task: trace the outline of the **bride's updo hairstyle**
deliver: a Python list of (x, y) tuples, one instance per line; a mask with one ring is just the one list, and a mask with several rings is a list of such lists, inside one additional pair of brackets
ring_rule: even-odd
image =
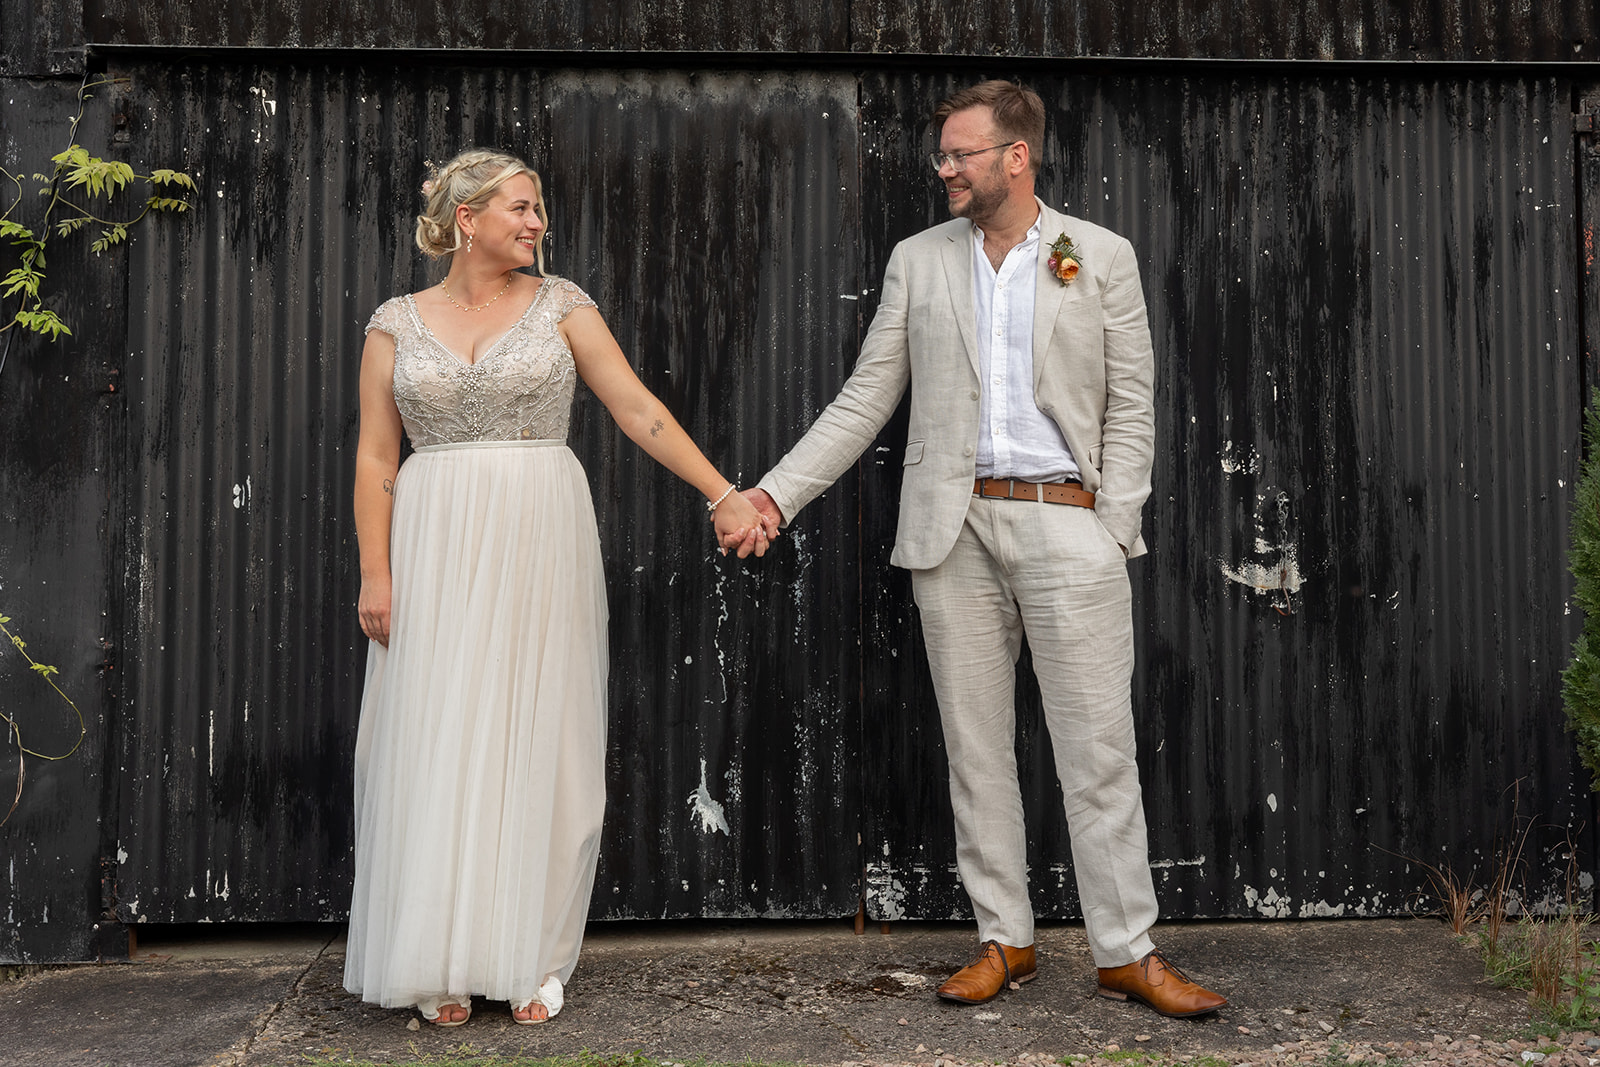
[[(432, 168), (422, 188), (425, 204), (423, 213), (417, 216), (415, 239), (420, 251), (433, 258), (448, 256), (463, 248), (465, 240), (456, 220), (456, 209), (462, 205), (477, 209), (488, 203), (498, 188), (510, 179), (520, 174), (528, 176), (534, 185), (536, 196), (535, 211), (548, 232), (548, 222), (540, 177), (523, 160), (509, 154), (483, 149), (471, 149), (461, 153), (443, 165)], [(542, 235), (536, 251), (539, 274), (545, 275)]]

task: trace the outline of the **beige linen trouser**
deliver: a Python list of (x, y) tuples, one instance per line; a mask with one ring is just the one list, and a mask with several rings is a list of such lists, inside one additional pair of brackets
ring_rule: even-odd
[(1123, 966), (1153, 950), (1148, 933), (1157, 916), (1137, 766), (1130, 693), (1133, 658), (1131, 595), (1124, 554), (1091, 509), (1048, 503), (974, 497), (955, 547), (940, 565), (911, 572), (948, 754), (959, 872), (976, 913), (980, 938), (1018, 947), (1034, 943), (1033, 915), (1028, 896), (1025, 833), (1014, 746), (1015, 665), (1026, 632), (1062, 789), (1087, 937), (1098, 968)]

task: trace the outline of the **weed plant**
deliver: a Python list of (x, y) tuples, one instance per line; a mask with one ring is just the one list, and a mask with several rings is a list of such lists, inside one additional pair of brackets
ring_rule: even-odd
[(1589, 935), (1591, 918), (1571, 913), (1554, 919), (1523, 918), (1503, 928), (1499, 939), (1490, 939), (1486, 928), (1472, 935), (1484, 960), (1486, 976), (1498, 986), (1528, 990), (1536, 1020), (1562, 1030), (1593, 1029), (1600, 1025), (1600, 949)]
[(1585, 455), (1576, 485), (1570, 532), (1569, 565), (1575, 579), (1575, 597), (1583, 617), (1583, 628), (1575, 643), (1570, 663), (1563, 675), (1563, 699), (1569, 729), (1574, 733), (1580, 755), (1591, 776), (1591, 788), (1600, 789), (1600, 389), (1592, 394), (1584, 418)]

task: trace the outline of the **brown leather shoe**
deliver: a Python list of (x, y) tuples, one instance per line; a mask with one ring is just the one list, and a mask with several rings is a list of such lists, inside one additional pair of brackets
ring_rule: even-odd
[(1227, 999), (1194, 983), (1158, 952), (1151, 952), (1141, 959), (1122, 967), (1098, 969), (1099, 995), (1118, 1000), (1132, 999), (1144, 1003), (1163, 1016), (1182, 1018), (1202, 1015), (1217, 1011), (1228, 1004)]
[(1036, 956), (1034, 946), (1015, 948), (990, 940), (983, 943), (977, 960), (959, 971), (936, 990), (942, 999), (968, 1004), (980, 1004), (992, 999), (1004, 988), (1032, 980), (1036, 975)]

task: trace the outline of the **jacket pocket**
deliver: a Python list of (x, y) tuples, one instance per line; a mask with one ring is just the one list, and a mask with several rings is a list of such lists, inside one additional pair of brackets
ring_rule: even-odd
[(905, 453), (904, 464), (908, 466), (921, 462), (924, 454), (925, 442), (921, 441), (917, 441), (908, 443)]
[(1088, 460), (1090, 465), (1097, 471), (1102, 470), (1103, 444), (1092, 444), (1088, 450)]

